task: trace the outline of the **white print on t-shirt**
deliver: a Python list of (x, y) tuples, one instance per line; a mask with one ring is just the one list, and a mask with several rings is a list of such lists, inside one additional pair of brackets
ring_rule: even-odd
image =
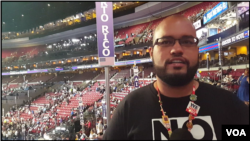
[[(201, 140), (199, 139), (217, 140), (216, 135), (214, 129), (213, 122), (212, 124), (211, 116), (197, 116), (193, 121), (193, 127), (191, 131), (190, 131), (194, 138), (194, 139)], [(167, 130), (164, 126), (163, 121), (162, 123), (162, 118), (158, 118), (156, 119), (152, 119), (152, 122), (153, 140), (169, 140), (169, 136)], [(178, 128), (186, 128), (186, 124), (188, 121), (188, 117), (172, 117), (174, 118), (169, 118), (171, 125), (171, 127), (172, 131), (173, 131)]]

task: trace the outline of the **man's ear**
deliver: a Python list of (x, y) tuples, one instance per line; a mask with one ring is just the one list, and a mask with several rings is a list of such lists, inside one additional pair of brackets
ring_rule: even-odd
[(153, 56), (153, 47), (149, 47), (149, 52), (151, 60), (152, 60)]

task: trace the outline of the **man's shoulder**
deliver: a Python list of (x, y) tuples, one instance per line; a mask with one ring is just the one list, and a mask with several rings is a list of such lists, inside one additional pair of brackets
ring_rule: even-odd
[(206, 83), (200, 82), (200, 88), (199, 92), (202, 93), (206, 93), (207, 95), (205, 96), (209, 97), (213, 97), (217, 99), (226, 99), (231, 98), (229, 99), (234, 99), (238, 96), (235, 95), (231, 92), (225, 89), (211, 85), (212, 84), (208, 84)]
[(203, 90), (211, 92), (212, 90), (213, 93), (212, 94), (222, 93), (223, 94), (230, 94), (231, 93), (232, 95), (232, 92), (229, 91), (219, 87), (215, 86), (212, 85), (207, 83), (202, 82), (198, 82), (200, 83), (200, 88)]

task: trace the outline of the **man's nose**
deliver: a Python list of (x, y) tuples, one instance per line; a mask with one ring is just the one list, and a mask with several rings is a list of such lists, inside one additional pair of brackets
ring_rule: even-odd
[(172, 48), (170, 53), (172, 54), (170, 55), (179, 55), (177, 56), (182, 55), (183, 55), (183, 49), (179, 43), (178, 39), (177, 41), (176, 39), (175, 43)]

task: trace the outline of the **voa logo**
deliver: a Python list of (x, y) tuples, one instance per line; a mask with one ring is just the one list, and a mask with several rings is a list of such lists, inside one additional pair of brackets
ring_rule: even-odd
[[(193, 127), (191, 131), (190, 131), (194, 138), (194, 139), (201, 140), (217, 140), (216, 135), (214, 129), (213, 122), (212, 124), (211, 116), (197, 116), (193, 121)], [(169, 136), (166, 128), (165, 128), (161, 118), (157, 118), (159, 119), (152, 119), (152, 122), (153, 140), (169, 140)], [(172, 131), (173, 131), (179, 128), (187, 129), (186, 124), (188, 121), (188, 117), (179, 117), (175, 118), (169, 118), (171, 126)]]
[(234, 136), (246, 136), (245, 130), (244, 129), (238, 130), (240, 129), (226, 129), (227, 135), (229, 136), (233, 135)]

